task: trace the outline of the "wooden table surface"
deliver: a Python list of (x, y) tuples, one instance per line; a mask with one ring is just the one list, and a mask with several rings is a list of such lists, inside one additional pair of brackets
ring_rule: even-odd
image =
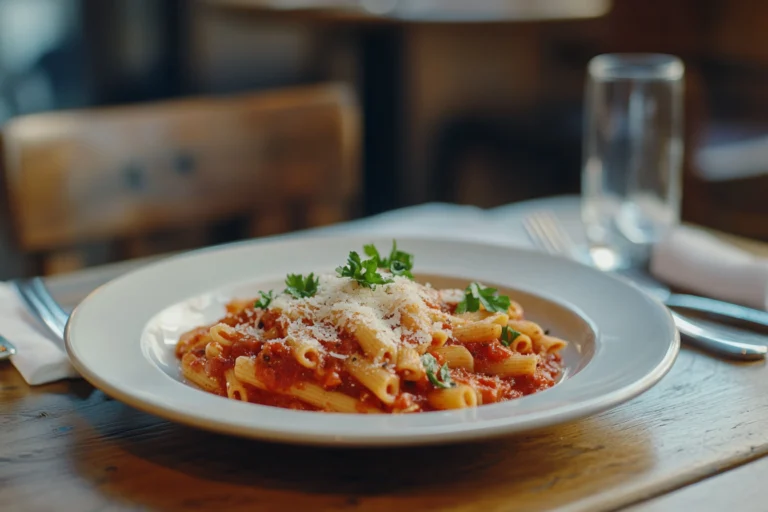
[(763, 512), (767, 509), (765, 483), (768, 478), (768, 457), (764, 457), (756, 461), (657, 498), (649, 500), (626, 509), (626, 512), (672, 512), (679, 511), (718, 512), (736, 509), (740, 512)]
[[(170, 423), (117, 402), (80, 380), (29, 388), (9, 363), (0, 366), (0, 509), (9, 511), (182, 510), (445, 511), (495, 511), (524, 510), (604, 511), (634, 506), (633, 511), (681, 510), (681, 503), (698, 500), (707, 505), (707, 487), (727, 498), (718, 482), (733, 473), (726, 471), (768, 454), (768, 393), (764, 392), (768, 374), (764, 363), (737, 364), (719, 360), (685, 348), (670, 373), (649, 392), (609, 412), (566, 425), (515, 437), (479, 443), (410, 449), (321, 449), (262, 443), (221, 436)], [(129, 264), (106, 269), (98, 269), (51, 280), (51, 288), (60, 300), (72, 303), (101, 282), (133, 266)], [(768, 459), (762, 459), (757, 463), (768, 477)], [(695, 510), (723, 510), (703, 507)]]

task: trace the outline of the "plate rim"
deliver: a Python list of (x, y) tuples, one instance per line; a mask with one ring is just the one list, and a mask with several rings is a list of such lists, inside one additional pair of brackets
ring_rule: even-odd
[[(198, 429), (264, 441), (298, 445), (356, 447), (375, 447), (443, 444), (490, 439), (563, 424), (608, 410), (639, 396), (659, 382), (672, 368), (680, 349), (680, 336), (671, 313), (660, 301), (614, 275), (602, 272), (561, 256), (545, 254), (530, 248), (498, 243), (453, 238), (442, 236), (396, 236), (378, 233), (351, 233), (310, 236), (288, 236), (257, 240), (247, 240), (196, 249), (157, 260), (132, 270), (101, 285), (89, 293), (73, 310), (66, 325), (64, 340), (67, 353), (73, 366), (81, 376), (96, 388), (130, 406), (165, 419)], [(264, 245), (302, 245), (331, 240), (346, 241), (379, 240), (396, 238), (403, 246), (410, 241), (456, 244), (478, 248), (484, 247), (545, 257), (567, 265), (577, 265), (613, 280), (643, 296), (665, 315), (671, 338), (663, 356), (653, 369), (640, 378), (615, 390), (575, 404), (562, 405), (512, 423), (504, 420), (484, 420), (480, 428), (468, 428), (436, 433), (433, 426), (429, 433), (421, 432), (376, 434), (371, 436), (312, 434), (297, 438), (295, 432), (283, 432), (271, 428), (247, 427), (232, 424), (221, 418), (214, 420), (198, 416), (194, 412), (182, 413), (134, 396), (129, 392), (109, 383), (80, 360), (73, 345), (73, 327), (86, 304), (97, 299), (104, 289), (116, 282), (132, 279), (134, 275), (161, 265), (171, 264), (200, 255), (223, 252), (244, 247)], [(584, 314), (577, 303), (567, 307), (579, 313), (582, 318), (599, 333), (599, 325), (595, 325), (590, 317)], [(525, 288), (519, 289), (549, 300), (551, 293), (537, 293)], [(290, 411), (305, 414), (319, 414), (313, 411)], [(234, 283), (221, 282), (222, 288)], [(536, 398), (534, 394), (521, 399)], [(595, 343), (601, 344), (599, 335)], [(337, 413), (329, 413), (341, 417), (345, 416)], [(242, 404), (251, 407), (255, 404)]]

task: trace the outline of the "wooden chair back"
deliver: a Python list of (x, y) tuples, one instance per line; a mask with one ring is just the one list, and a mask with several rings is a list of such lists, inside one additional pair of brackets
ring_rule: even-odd
[(21, 251), (34, 254), (48, 253), (95, 241), (134, 240), (148, 234), (211, 224), (237, 216), (251, 219), (251, 235), (256, 236), (348, 219), (357, 200), (360, 182), (358, 160), (360, 141), (358, 111), (350, 91), (342, 85), (331, 84), (228, 97), (190, 99), (132, 106), (39, 114), (15, 118), (2, 128), (2, 167), (12, 229)]

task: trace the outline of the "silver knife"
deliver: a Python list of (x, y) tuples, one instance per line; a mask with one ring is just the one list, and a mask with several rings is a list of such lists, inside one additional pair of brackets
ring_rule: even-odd
[(669, 288), (644, 271), (636, 269), (624, 269), (615, 272), (647, 291), (671, 308), (692, 310), (702, 313), (716, 321), (735, 321), (743, 325), (747, 328), (755, 328), (759, 331), (768, 329), (768, 312), (762, 311), (747, 307), (710, 298), (692, 295), (672, 293)]
[[(676, 324), (681, 333), (686, 335), (688, 342), (702, 348), (731, 358), (743, 360), (755, 360), (764, 359), (768, 353), (768, 337), (720, 324), (705, 323), (700, 319), (690, 320), (677, 312), (678, 308), (699, 311), (716, 320), (735, 320), (749, 326), (768, 329), (768, 313), (750, 308), (703, 297), (672, 293), (670, 289), (647, 274), (636, 269), (614, 271), (616, 274), (658, 299), (670, 308)], [(744, 341), (733, 341), (737, 339)]]

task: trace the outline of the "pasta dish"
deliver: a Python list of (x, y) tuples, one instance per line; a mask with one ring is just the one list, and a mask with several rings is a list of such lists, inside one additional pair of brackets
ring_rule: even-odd
[(567, 342), (548, 334), (539, 324), (525, 319), (522, 305), (475, 281), (463, 289), (436, 289), (428, 284), (418, 284), (412, 276), (413, 256), (398, 249), (394, 242), (390, 254), (384, 258), (373, 245), (364, 246), (365, 260), (356, 252), (350, 252), (346, 265), (338, 267), (334, 274), (287, 275), (284, 290), (261, 291), (255, 299), (230, 301), (225, 316), (212, 325), (201, 326), (183, 334), (175, 347), (185, 380), (203, 390), (236, 400), (292, 409), (352, 413), (406, 413), (464, 408), (511, 400), (552, 387), (562, 371), (561, 352)]

